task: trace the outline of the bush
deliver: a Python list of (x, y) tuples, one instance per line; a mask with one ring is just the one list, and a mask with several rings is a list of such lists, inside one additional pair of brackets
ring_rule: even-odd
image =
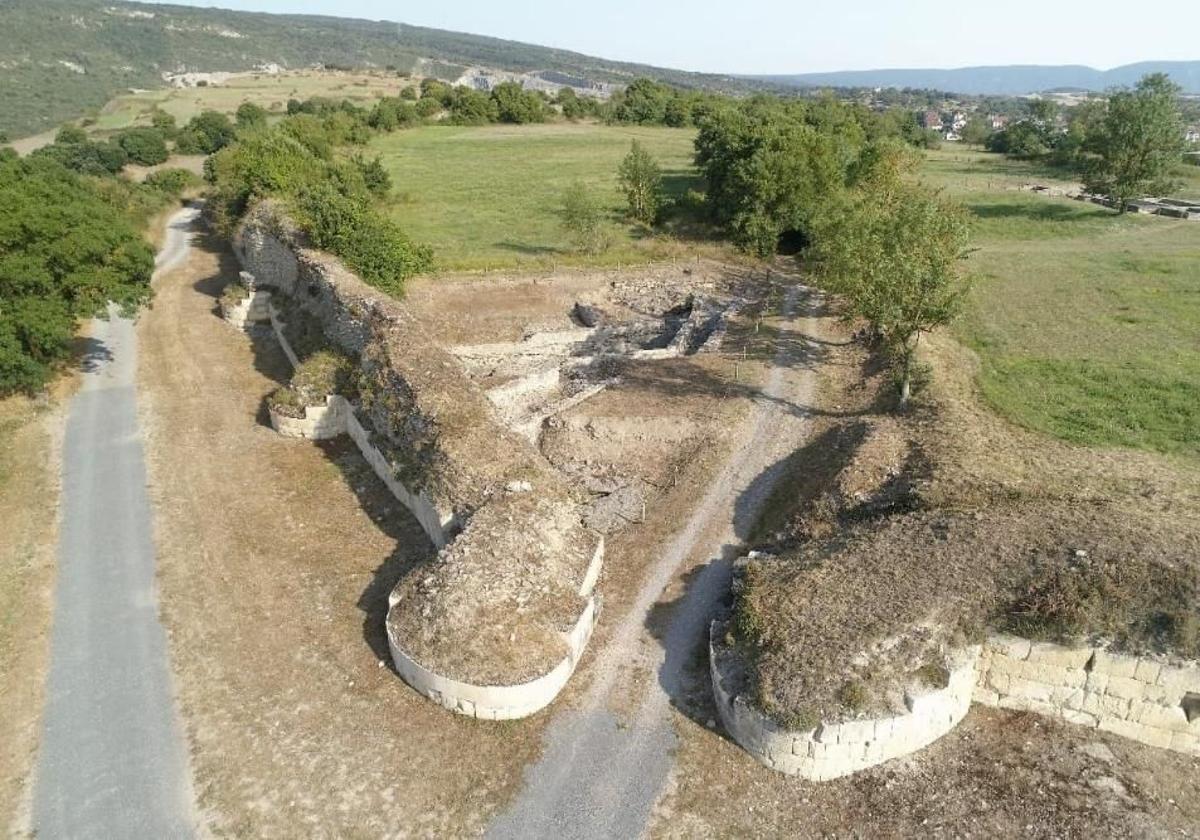
[(660, 168), (652, 156), (635, 140), (628, 155), (624, 159), (618, 170), (618, 176), (621, 189), (627, 200), (629, 215), (635, 220), (651, 226), (657, 218), (661, 207), (662, 197), (662, 177)]
[(506, 82), (496, 86), (490, 95), (496, 106), (496, 119), (501, 122), (520, 124), (545, 122), (547, 111), (545, 103), (536, 92), (526, 90), (517, 82)]
[(87, 134), (82, 128), (72, 125), (65, 125), (59, 129), (55, 137), (54, 143), (64, 145), (80, 144), (87, 142), (89, 138)]
[(402, 296), (406, 278), (429, 269), (432, 264), (432, 253), (427, 246), (413, 244), (395, 224), (372, 210), (362, 202), (342, 194), (331, 184), (324, 182), (304, 188), (299, 195), (297, 205), (302, 225), (315, 247), (327, 250), (337, 255), (367, 283), (395, 297)]
[(603, 211), (600, 205), (582, 182), (576, 181), (564, 193), (561, 211), (561, 218), (563, 227), (578, 249), (590, 255), (605, 251), (610, 243), (603, 224)]
[(325, 405), (327, 396), (336, 394), (351, 399), (355, 396), (357, 379), (357, 366), (350, 358), (330, 350), (319, 350), (296, 366), (290, 385), (275, 390), (268, 398), (268, 405), (277, 412), (288, 416), (303, 417), (305, 407)]
[(162, 134), (155, 128), (133, 128), (125, 131), (117, 136), (116, 141), (132, 162), (148, 166), (158, 165), (166, 161), (169, 156), (166, 144)]
[(149, 173), (144, 182), (146, 186), (160, 191), (173, 197), (178, 197), (186, 190), (200, 185), (201, 181), (195, 174), (187, 170), (178, 168), (171, 168)]

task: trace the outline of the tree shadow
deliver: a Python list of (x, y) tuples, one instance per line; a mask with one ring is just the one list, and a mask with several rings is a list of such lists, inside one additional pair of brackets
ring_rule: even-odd
[(543, 256), (562, 255), (568, 253), (561, 248), (552, 246), (532, 245), (508, 240), (495, 243), (495, 247), (520, 254), (530, 256)]
[(966, 206), (977, 216), (983, 219), (998, 219), (1017, 218), (1035, 221), (1084, 221), (1094, 218), (1098, 213), (1094, 205), (1045, 201), (1040, 203), (1031, 202), (1018, 204), (998, 203), (971, 203)]
[(77, 337), (72, 340), (71, 352), (77, 367), (82, 373), (94, 373), (113, 360), (113, 353), (103, 341), (90, 337)]

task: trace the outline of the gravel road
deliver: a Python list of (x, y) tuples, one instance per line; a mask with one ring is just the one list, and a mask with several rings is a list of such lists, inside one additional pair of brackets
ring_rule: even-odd
[[(687, 667), (704, 638), (715, 608), (728, 589), (731, 565), (781, 474), (783, 460), (803, 443), (808, 425), (804, 407), (810, 405), (816, 377), (810, 362), (814, 346), (802, 336), (814, 334), (816, 294), (798, 286), (787, 294), (780, 326), (780, 340), (768, 381), (748, 423), (745, 437), (687, 522), (646, 577), (634, 607), (621, 620), (592, 670), (592, 681), (577, 706), (560, 712), (548, 729), (542, 759), (527, 771), (525, 788), (513, 806), (496, 820), (488, 834), (494, 838), (632, 838), (643, 834), (652, 809), (671, 771), (676, 740), (670, 701), (683, 691)], [(685, 570), (697, 568), (682, 598), (673, 606), (664, 632), (658, 640), (647, 631), (647, 619), (669, 585)], [(652, 675), (645, 679), (628, 679), (630, 671)], [(635, 686), (633, 698), (624, 694)]]
[[(110, 312), (110, 319), (93, 321), (80, 389), (70, 402), (63, 446), (61, 517), (50, 665), (32, 804), (33, 828), (38, 838), (178, 838), (194, 836), (196, 826), (185, 745), (173, 698), (166, 636), (158, 617), (152, 520), (136, 405), (136, 343), (133, 322)], [(170, 220), (165, 244), (156, 262), (157, 276), (183, 263), (189, 248), (189, 231), (198, 211), (181, 209)]]

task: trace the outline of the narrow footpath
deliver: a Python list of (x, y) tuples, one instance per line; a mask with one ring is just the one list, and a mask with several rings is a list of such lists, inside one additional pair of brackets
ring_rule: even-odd
[[(785, 458), (802, 445), (808, 432), (807, 408), (811, 406), (815, 384), (816, 346), (804, 336), (816, 336), (816, 293), (796, 286), (786, 295), (773, 367), (747, 426), (747, 434), (690, 518), (648, 574), (633, 608), (623, 617), (591, 671), (592, 681), (576, 706), (560, 711), (548, 729), (542, 759), (527, 771), (525, 788), (513, 806), (490, 826), (490, 838), (631, 838), (641, 836), (671, 770), (676, 739), (670, 702), (684, 692), (688, 669), (699, 646), (707, 640), (708, 625), (730, 582), (731, 565), (782, 474)], [(647, 619), (673, 580), (696, 568), (684, 596), (672, 606), (665, 632), (656, 640), (647, 628)], [(649, 675), (638, 681), (621, 677), (633, 669)], [(635, 685), (635, 697), (619, 696)]]
[[(62, 457), (62, 508), (49, 673), (32, 804), (32, 828), (37, 838), (124, 838), (186, 838), (196, 833), (186, 746), (173, 698), (166, 635), (158, 617), (152, 514), (147, 494), (144, 455), (136, 408), (136, 341), (133, 322), (111, 311), (108, 319), (93, 322), (83, 365), (82, 386), (69, 405)], [(156, 277), (184, 263), (197, 210), (183, 209), (171, 217), (163, 249), (156, 260)]]

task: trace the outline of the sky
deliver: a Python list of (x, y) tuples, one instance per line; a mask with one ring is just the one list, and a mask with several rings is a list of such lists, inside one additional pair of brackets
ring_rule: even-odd
[(904, 67), (937, 68), (1001, 64), (1083, 64), (1102, 69), (1145, 60), (1200, 60), (1200, 0), (1162, 0), (1135, 5), (1126, 0), (1007, 0), (989, 4), (974, 0), (693, 0), (588, 0), (565, 3), (560, 0), (461, 0), (404, 4), (374, 0), (171, 0), (176, 3), (256, 11), (322, 14), (393, 21), (485, 35), (568, 49), (601, 57), (697, 71), (752, 74), (777, 74)]

